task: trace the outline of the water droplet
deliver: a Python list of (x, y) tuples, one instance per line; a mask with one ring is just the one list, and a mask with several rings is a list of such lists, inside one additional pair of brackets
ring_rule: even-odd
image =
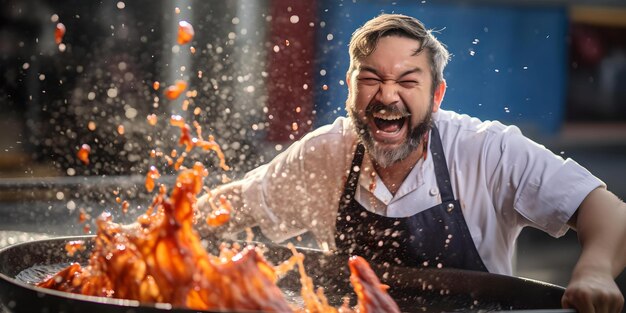
[(107, 90), (107, 95), (109, 98), (113, 98), (117, 97), (118, 93), (118, 92), (117, 88), (111, 88)]
[(137, 110), (131, 107), (129, 107), (129, 108), (125, 110), (125, 114), (126, 118), (133, 119), (137, 116), (138, 112)]

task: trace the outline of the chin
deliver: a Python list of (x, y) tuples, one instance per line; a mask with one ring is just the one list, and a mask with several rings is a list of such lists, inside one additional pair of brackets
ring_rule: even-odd
[(364, 142), (370, 156), (375, 163), (384, 168), (388, 167), (408, 157), (417, 147), (410, 145), (405, 141), (404, 143), (391, 146), (371, 141), (369, 142)]
[(348, 111), (354, 125), (354, 129), (361, 143), (363, 143), (373, 161), (378, 165), (384, 168), (388, 167), (406, 158), (419, 147), (423, 135), (430, 130), (432, 121), (431, 118), (432, 110), (432, 106), (424, 118), (414, 128), (409, 125), (404, 127), (411, 127), (411, 131), (407, 132), (407, 137), (401, 143), (391, 144), (375, 141), (371, 132), (372, 128), (368, 126), (367, 122), (359, 118), (352, 105)]

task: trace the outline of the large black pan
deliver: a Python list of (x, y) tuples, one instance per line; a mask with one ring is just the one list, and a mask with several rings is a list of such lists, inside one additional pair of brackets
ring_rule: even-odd
[[(419, 269), (392, 267), (372, 266), (383, 282), (391, 286), (390, 293), (404, 312), (432, 312), (470, 310), (500, 310), (559, 309), (561, 297), (564, 291), (562, 287), (531, 280), (500, 275), (447, 269)], [(89, 236), (68, 237), (22, 243), (0, 250), (0, 299), (5, 311), (15, 312), (194, 312), (181, 308), (173, 308), (167, 304), (141, 304), (136, 301), (83, 296), (39, 288), (28, 283), (29, 278), (40, 270), (49, 271), (59, 265), (67, 265), (69, 261), (86, 263), (93, 237)], [(347, 256), (327, 255), (320, 252), (309, 250), (299, 250), (306, 255), (305, 267), (317, 286), (323, 286), (330, 302), (339, 307), (341, 297), (347, 294), (355, 298), (348, 279)], [(299, 277), (296, 271), (292, 271), (278, 283), (286, 294), (298, 294), (300, 286)], [(278, 246), (268, 246), (265, 256), (274, 263), (287, 259), (292, 254), (288, 249)], [(88, 247), (85, 251), (72, 257), (66, 255), (64, 248), (67, 241), (79, 239), (85, 240)]]

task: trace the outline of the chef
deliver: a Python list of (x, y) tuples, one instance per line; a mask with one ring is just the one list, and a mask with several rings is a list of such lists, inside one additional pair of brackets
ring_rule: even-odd
[(442, 74), (450, 56), (446, 48), (415, 18), (394, 14), (383, 14), (369, 21), (353, 33), (349, 46), (350, 64), (346, 77), (349, 92), (346, 107), (349, 114), (313, 131), (266, 164), (247, 173), (243, 179), (218, 187), (197, 203), (202, 212), (210, 211), (208, 203), (227, 196), (234, 208), (230, 223), (220, 231), (231, 234), (252, 226), (258, 226), (266, 237), (279, 242), (307, 233), (312, 234), (321, 248), (362, 256), (371, 262), (418, 267), (448, 267), (511, 275), (516, 238), (525, 226), (538, 228), (556, 237), (563, 235), (570, 228), (577, 229), (582, 251), (562, 300), (563, 307), (585, 312), (620, 312), (624, 301), (614, 279), (626, 266), (626, 205), (607, 189), (605, 184), (571, 159), (565, 160), (524, 136), (517, 127), (504, 125), (496, 121), (484, 121), (440, 108), (447, 86)]

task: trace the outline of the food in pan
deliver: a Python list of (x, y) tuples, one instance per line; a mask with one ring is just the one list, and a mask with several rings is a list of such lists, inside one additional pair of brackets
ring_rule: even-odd
[[(306, 274), (302, 260), (303, 256), (294, 251), (294, 256), (275, 267), (265, 259), (260, 249), (252, 247), (223, 246), (219, 255), (212, 255), (207, 252), (194, 228), (194, 209), (197, 195), (202, 191), (204, 177), (208, 175), (207, 169), (200, 163), (196, 163), (190, 168), (185, 168), (177, 162), (181, 167), (174, 187), (168, 196), (165, 185), (160, 185), (151, 205), (131, 226), (114, 223), (110, 214), (104, 213), (96, 220), (97, 235), (87, 266), (74, 263), (41, 283), (37, 286), (62, 291), (87, 295), (138, 300), (145, 303), (166, 302), (176, 306), (209, 310), (257, 310), (269, 312), (338, 312), (327, 301), (320, 288), (316, 290), (311, 279)], [(358, 299), (358, 312), (399, 312), (398, 308), (365, 260), (354, 256), (349, 261), (351, 281)], [(188, 152), (195, 147), (215, 151), (221, 159), (220, 166), (227, 169), (220, 148), (211, 136), (207, 141), (202, 139), (200, 127), (195, 123), (197, 137), (192, 138), (191, 127), (180, 117), (171, 117), (171, 124), (181, 129), (182, 133), (179, 143)], [(277, 280), (285, 271), (292, 270), (296, 265), (301, 275), (303, 307), (296, 307), (288, 302), (277, 285)], [(222, 198), (219, 206), (206, 222), (212, 225), (227, 223), (230, 212), (229, 202)], [(159, 178), (156, 170), (151, 169), (146, 179), (147, 190), (154, 188), (154, 179)], [(65, 248), (72, 253), (84, 248), (80, 242), (73, 242)]]

